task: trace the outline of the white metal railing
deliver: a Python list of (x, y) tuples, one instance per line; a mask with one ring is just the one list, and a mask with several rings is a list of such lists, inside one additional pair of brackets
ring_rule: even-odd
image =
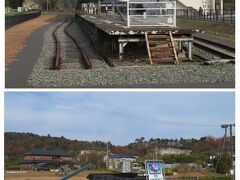
[(160, 26), (175, 27), (176, 25), (176, 1), (174, 0), (147, 0), (149, 1), (141, 0), (128, 0), (127, 3), (127, 25), (128, 27), (137, 26)]

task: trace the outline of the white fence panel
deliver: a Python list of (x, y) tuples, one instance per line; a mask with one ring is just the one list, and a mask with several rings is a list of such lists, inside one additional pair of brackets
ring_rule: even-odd
[(146, 1), (142, 0), (130, 0), (128, 1), (127, 2), (127, 23), (128, 27), (137, 26), (156, 26), (175, 27), (176, 25), (176, 1), (174, 0), (150, 0)]

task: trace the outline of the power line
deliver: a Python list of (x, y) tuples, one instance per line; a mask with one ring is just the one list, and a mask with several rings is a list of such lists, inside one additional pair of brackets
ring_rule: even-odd
[(68, 100), (52, 96), (48, 95), (46, 95), (43, 97), (36, 96), (35, 94), (30, 93), (26, 93), (12, 92), (18, 95), (23, 96), (30, 98), (36, 99), (41, 101), (45, 100), (43, 98), (47, 99), (53, 103), (61, 105), (68, 107), (74, 108), (74, 106), (83, 106), (85, 110), (96, 113), (101, 114), (105, 113), (109, 113), (116, 116), (121, 115), (126, 116), (126, 117), (138, 120), (139, 119), (145, 119), (146, 121), (151, 120), (153, 120), (163, 124), (169, 125), (173, 124), (174, 125), (189, 126), (193, 126), (209, 128), (214, 128), (218, 127), (218, 125), (210, 124), (192, 123), (186, 122), (182, 122), (170, 120), (161, 120), (154, 118), (150, 118), (142, 116), (137, 114), (133, 114), (115, 110), (102, 108), (95, 106), (84, 105), (81, 103), (77, 101), (72, 100)]

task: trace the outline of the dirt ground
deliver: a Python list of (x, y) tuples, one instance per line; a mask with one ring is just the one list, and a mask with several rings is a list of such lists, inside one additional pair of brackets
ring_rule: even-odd
[(8, 65), (12, 63), (19, 52), (24, 48), (26, 39), (31, 33), (40, 28), (48, 24), (51, 20), (55, 18), (56, 15), (42, 15), (36, 18), (17, 25), (5, 31), (5, 63), (6, 71), (8, 66)]
[[(60, 178), (61, 177), (57, 175), (56, 172), (26, 172), (28, 173), (18, 174), (6, 174), (5, 172), (5, 180), (59, 180)], [(87, 175), (91, 172), (86, 172), (88, 171), (79, 174), (79, 175), (72, 178), (70, 179), (73, 180), (87, 180)]]
[[(39, 172), (29, 171), (31, 172), (21, 173), (16, 173), (12, 174), (6, 173), (4, 175), (4, 179), (7, 180), (59, 180), (60, 178), (61, 177), (57, 175), (56, 172)], [(93, 170), (95, 171), (85, 171), (69, 179), (72, 180), (88, 180), (87, 178), (88, 174), (93, 173), (106, 173), (106, 171), (97, 171)]]

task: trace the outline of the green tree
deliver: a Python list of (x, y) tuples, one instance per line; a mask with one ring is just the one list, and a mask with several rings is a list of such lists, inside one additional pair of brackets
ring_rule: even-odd
[[(231, 166), (231, 157), (229, 153), (226, 153), (222, 155), (218, 163), (217, 170), (218, 173), (224, 174), (229, 173)], [(217, 160), (215, 159), (214, 163), (216, 167)]]
[(23, 0), (6, 0), (5, 2), (5, 6), (8, 6), (14, 9), (18, 8), (16, 7), (21, 7), (23, 3)]

